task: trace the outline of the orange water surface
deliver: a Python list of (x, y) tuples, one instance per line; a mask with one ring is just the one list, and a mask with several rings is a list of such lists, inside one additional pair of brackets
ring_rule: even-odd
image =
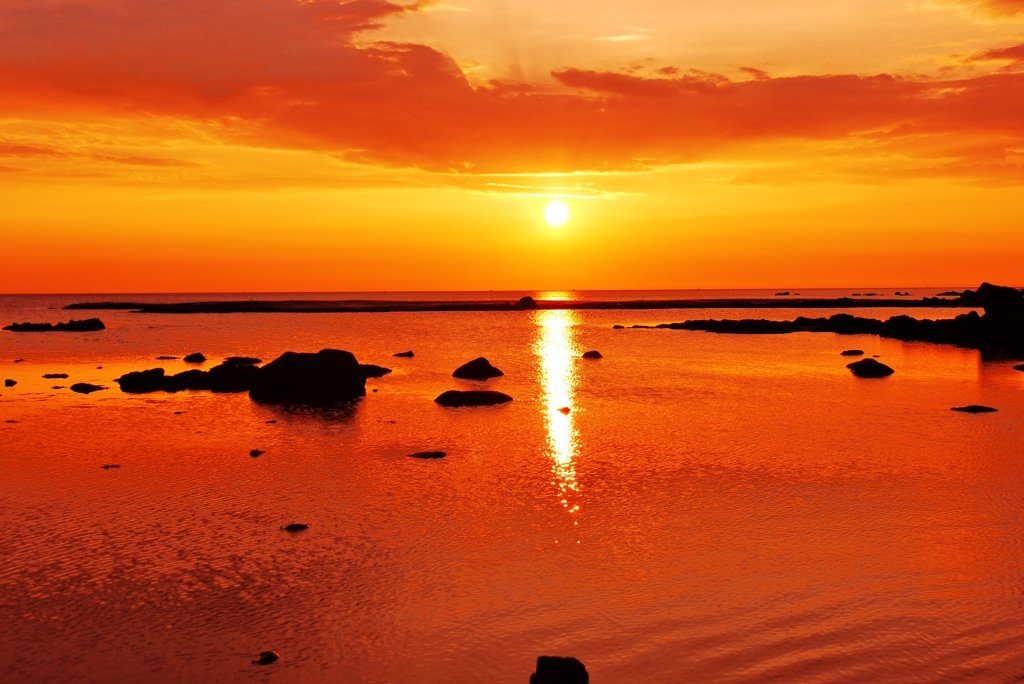
[[(737, 336), (670, 330), (613, 330), (611, 325), (729, 317), (785, 318), (834, 313), (809, 311), (540, 311), (459, 313), (160, 315), (99, 312), (109, 329), (96, 333), (0, 334), (0, 376), (19, 381), (0, 394), (0, 682), (207, 682), (526, 683), (540, 654), (573, 655), (585, 663), (594, 684), (690, 682), (1012, 682), (1024, 676), (1024, 373), (956, 347), (828, 334)], [(325, 347), (343, 348), (395, 372), (369, 381), (367, 397), (330, 411), (259, 406), (243, 394), (122, 394), (111, 380), (126, 371), (161, 366), (174, 373), (187, 365), (154, 358), (200, 351), (211, 359), (246, 354), (269, 360), (287, 350), (315, 351)], [(511, 394), (515, 402), (493, 408), (444, 409), (432, 402), (441, 391), (482, 386)], [(0, 300), (3, 318), (68, 320), (58, 298)], [(881, 381), (853, 377), (838, 352), (853, 347), (878, 356), (897, 371)], [(452, 379), (454, 367), (483, 354), (506, 374), (485, 384)], [(86, 396), (51, 388), (83, 381), (111, 388)], [(967, 403), (995, 406), (999, 413), (972, 416), (949, 410)], [(265, 649), (282, 655), (272, 667), (249, 664)], [(408, 454), (443, 449), (448, 457), (425, 462)], [(292, 521), (311, 526), (297, 535), (279, 529)], [(856, 315), (882, 317), (901, 312), (860, 309)], [(586, 349), (601, 350), (601, 361), (580, 359)], [(909, 312), (929, 317), (954, 316), (952, 311)], [(412, 359), (390, 356), (411, 348)]]

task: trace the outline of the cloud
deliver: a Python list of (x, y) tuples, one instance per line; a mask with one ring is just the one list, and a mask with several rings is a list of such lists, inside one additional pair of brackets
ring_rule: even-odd
[[(462, 173), (493, 173), (627, 170), (712, 158), (743, 145), (784, 140), (857, 140), (955, 168), (1009, 168), (1006, 150), (1024, 146), (1024, 73), (1006, 72), (952, 80), (909, 79), (886, 75), (810, 75), (776, 78), (747, 67), (743, 81), (711, 73), (662, 68), (651, 77), (568, 67), (552, 72), (553, 84), (494, 83), (474, 88), (450, 57), (427, 46), (369, 40), (382, 21), (425, 8), (379, 0), (346, 2), (271, 0), (0, 0), (0, 115), (15, 117), (144, 118), (157, 116), (216, 123), (221, 141), (273, 148), (314, 150), (366, 164)], [(147, 166), (187, 166), (189, 162), (93, 150), (95, 160)], [(62, 152), (39, 145), (10, 145), (8, 156), (56, 158)], [(989, 151), (983, 166), (956, 146), (965, 140), (983, 140)], [(984, 59), (1018, 60), (1017, 47), (988, 51)]]

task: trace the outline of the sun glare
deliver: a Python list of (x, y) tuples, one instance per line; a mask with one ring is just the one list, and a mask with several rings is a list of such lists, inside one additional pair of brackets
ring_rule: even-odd
[(544, 210), (544, 216), (547, 223), (553, 227), (559, 227), (565, 224), (568, 220), (570, 216), (569, 208), (564, 202), (557, 200), (549, 203)]

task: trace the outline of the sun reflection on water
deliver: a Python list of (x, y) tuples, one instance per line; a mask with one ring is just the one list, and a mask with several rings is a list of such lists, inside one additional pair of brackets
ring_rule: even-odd
[(579, 354), (574, 342), (574, 328), (577, 323), (576, 312), (564, 310), (544, 310), (536, 312), (535, 320), (538, 327), (538, 337), (534, 348), (540, 362), (541, 384), (544, 394), (544, 407), (549, 447), (553, 462), (553, 483), (559, 488), (560, 500), (564, 508), (571, 513), (576, 513), (580, 510), (579, 500), (580, 496), (574, 463), (578, 437), (574, 424), (574, 400), (577, 377), (576, 365)]

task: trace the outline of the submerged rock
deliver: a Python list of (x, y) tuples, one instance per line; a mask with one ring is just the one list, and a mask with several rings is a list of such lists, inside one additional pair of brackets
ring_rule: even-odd
[(880, 378), (888, 376), (895, 372), (892, 368), (873, 359), (865, 359), (848, 364), (847, 366), (856, 376), (866, 378)]
[(70, 386), (70, 390), (77, 393), (86, 394), (107, 389), (106, 387), (96, 385), (89, 383), (76, 383)]
[(587, 359), (600, 359), (604, 357), (599, 351), (595, 350), (590, 350), (582, 353), (582, 358)]
[(18, 382), (12, 379), (5, 379), (4, 384), (5, 387), (12, 387), (16, 385), (17, 383)]
[(175, 360), (179, 357), (162, 355), (157, 357), (156, 356), (156, 360)]
[(461, 379), (480, 380), (486, 380), (495, 377), (502, 376), (505, 374), (495, 367), (485, 357), (479, 357), (455, 369), (453, 373), (453, 377)]
[(552, 656), (540, 656), (537, 661), (536, 672), (530, 675), (530, 684), (589, 684), (589, 675), (584, 665), (577, 658)]
[(270, 403), (324, 404), (350, 400), (365, 395), (365, 375), (354, 355), (346, 351), (331, 349), (324, 349), (317, 353), (305, 353), (287, 352), (258, 370), (249, 396), (256, 401)]
[(409, 351), (393, 354), (394, 357), (399, 357), (410, 358), (414, 357), (414, 355), (413, 351), (409, 350)]
[(265, 652), (261, 652), (256, 660), (252, 660), (252, 664), (262, 666), (271, 664), (279, 660), (279, 655), (273, 651), (269, 651)]
[(961, 407), (952, 407), (952, 411), (962, 412), (975, 414), (978, 413), (986, 413), (997, 412), (998, 409), (991, 407), (980, 405), (968, 405)]
[(72, 320), (67, 323), (60, 322), (56, 324), (46, 323), (33, 323), (25, 322), (20, 324), (16, 323), (4, 327), (3, 330), (8, 330), (14, 332), (87, 332), (104, 330), (105, 326), (99, 318), (93, 318), (82, 320)]
[(443, 406), (450, 407), (490, 406), (509, 402), (513, 400), (511, 396), (500, 392), (483, 390), (467, 391), (450, 390), (443, 393), (434, 400)]
[(447, 456), (447, 453), (443, 451), (424, 451), (411, 454), (410, 453), (410, 457), (414, 458), (425, 459), (439, 459)]
[(69, 377), (69, 375), (65, 373), (49, 373), (42, 376), (45, 379), (65, 379)]
[(292, 523), (280, 528), (284, 531), (291, 532), (297, 532), (307, 530), (309, 526), (307, 524), (297, 523)]
[(863, 350), (855, 349), (847, 350), (841, 352), (841, 356), (860, 356), (864, 355)]
[(372, 364), (360, 364), (359, 366), (366, 378), (376, 378), (381, 377), (392, 372), (391, 369)]
[(198, 364), (206, 362), (206, 357), (201, 353), (192, 353), (187, 355), (183, 359), (184, 362)]

